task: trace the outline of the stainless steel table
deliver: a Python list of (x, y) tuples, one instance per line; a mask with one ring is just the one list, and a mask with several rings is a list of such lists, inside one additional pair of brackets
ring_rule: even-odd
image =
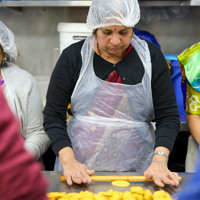
[[(183, 189), (188, 182), (192, 174), (188, 173), (179, 173), (179, 176), (182, 176), (182, 180), (179, 186), (178, 187), (170, 186), (166, 186), (163, 188), (161, 188), (157, 186), (152, 182), (130, 182), (130, 186), (125, 188), (121, 188), (113, 186), (110, 182), (92, 182), (89, 184), (73, 184), (72, 186), (66, 185), (68, 184), (64, 181), (60, 181), (60, 175), (62, 175), (62, 172), (52, 171), (45, 171), (44, 173), (47, 177), (49, 180), (49, 187), (48, 192), (64, 192), (68, 193), (75, 192), (79, 193), (81, 191), (89, 191), (95, 193), (97, 193), (101, 191), (107, 191), (110, 189), (117, 191), (124, 192), (129, 190), (133, 186), (140, 186), (144, 188), (142, 189), (150, 189), (152, 193), (155, 191), (162, 189), (169, 193), (173, 198), (176, 198), (177, 193)], [(142, 175), (142, 174), (130, 172), (110, 173), (112, 172), (96, 172), (95, 175), (101, 175), (105, 176), (114, 175)]]

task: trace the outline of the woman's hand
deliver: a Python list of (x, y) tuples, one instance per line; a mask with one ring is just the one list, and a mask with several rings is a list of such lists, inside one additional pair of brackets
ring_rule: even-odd
[(94, 174), (94, 170), (89, 170), (85, 165), (81, 163), (76, 160), (72, 149), (69, 147), (65, 147), (67, 148), (63, 148), (59, 153), (59, 158), (63, 167), (63, 175), (66, 177), (68, 185), (72, 185), (73, 182), (78, 184), (85, 183), (90, 183), (91, 181), (90, 176)]
[(163, 163), (152, 161), (151, 165), (149, 167), (144, 173), (145, 178), (150, 178), (154, 180), (154, 183), (160, 187), (164, 187), (166, 183), (167, 184), (175, 186), (178, 186), (179, 184), (179, 178), (178, 173), (172, 172), (168, 169), (167, 164), (166, 167)]
[[(153, 179), (155, 184), (161, 187), (164, 187), (166, 183), (167, 184), (175, 186), (178, 186), (179, 184), (179, 178), (178, 173), (172, 172), (169, 170), (167, 166), (169, 151), (167, 148), (163, 147), (159, 146), (161, 147), (157, 147), (154, 152), (154, 156), (151, 164), (148, 168), (144, 173), (145, 178), (148, 178)], [(159, 150), (160, 152), (164, 152), (164, 156), (163, 154), (158, 154)]]

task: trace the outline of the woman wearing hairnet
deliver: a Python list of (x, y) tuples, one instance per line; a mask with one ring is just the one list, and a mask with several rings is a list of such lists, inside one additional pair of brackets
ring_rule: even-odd
[[(77, 183), (90, 183), (91, 180), (89, 176), (94, 174), (94, 171), (125, 171), (142, 172), (148, 178), (153, 178), (155, 183), (162, 187), (166, 184), (178, 186), (178, 174), (170, 171), (167, 166), (168, 157), (173, 147), (179, 128), (179, 115), (177, 109), (173, 87), (166, 61), (159, 48), (153, 44), (140, 39), (133, 34), (133, 27), (140, 19), (140, 10), (137, 0), (93, 0), (87, 17), (87, 26), (93, 31), (93, 35), (84, 40), (71, 45), (63, 51), (56, 65), (51, 78), (47, 94), (47, 103), (44, 112), (44, 126), (50, 138), (53, 150), (58, 157), (55, 164), (55, 170), (63, 170), (68, 184)], [(71, 116), (66, 123), (66, 114), (68, 103), (72, 103), (70, 110)], [(152, 126), (152, 121), (156, 121), (156, 132)]]
[(35, 159), (39, 159), (49, 146), (50, 142), (48, 137), (43, 128), (43, 115), (42, 113), (43, 107), (39, 90), (36, 81), (31, 74), (21, 69), (17, 66), (14, 63), (17, 57), (17, 51), (14, 39), (14, 36), (10, 29), (0, 20), (0, 87), (2, 88), (9, 105), (14, 114), (16, 115), (20, 122), (21, 128), (20, 132), (25, 140), (25, 148), (34, 155)]

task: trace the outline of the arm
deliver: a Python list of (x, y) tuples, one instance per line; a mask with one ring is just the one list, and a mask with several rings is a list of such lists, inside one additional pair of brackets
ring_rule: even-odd
[[(153, 47), (150, 47), (152, 63), (152, 89), (153, 101), (155, 113), (156, 130), (155, 132), (156, 136), (155, 145), (155, 152), (159, 151), (163, 151), (169, 155), (172, 150), (179, 128), (179, 116), (176, 103), (176, 98), (173, 85), (165, 58), (159, 49), (153, 51), (156, 53), (152, 53), (151, 48)], [(145, 173), (145, 176), (153, 178), (155, 183), (163, 188), (164, 184), (178, 185), (178, 175), (175, 173), (169, 171), (167, 166), (168, 160), (163, 156), (158, 155), (153, 157), (152, 163)], [(158, 161), (160, 162), (153, 162)]]
[(25, 138), (25, 148), (31, 152), (34, 156), (38, 160), (45, 152), (48, 148), (50, 144), (50, 142), (47, 134), (44, 130), (43, 125), (43, 107), (39, 89), (36, 81), (30, 74), (24, 73), (23, 77), (20, 79), (24, 80), (19, 83), (22, 84), (26, 83), (26, 86), (21, 85), (20, 89), (21, 88), (23, 88), (23, 93), (21, 90), (18, 94), (19, 100), (23, 106), (22, 107), (23, 116), (24, 116), (22, 121), (23, 127), (23, 135)]
[(59, 158), (64, 170), (64, 172), (63, 173), (67, 180), (68, 185), (72, 185), (72, 182), (79, 183), (77, 184), (86, 183), (90, 183), (91, 181), (90, 177), (89, 176), (94, 174), (94, 170), (89, 170), (85, 165), (78, 162), (75, 158), (72, 148), (68, 147), (65, 147), (59, 151)]
[(162, 146), (158, 146), (160, 147), (156, 147), (154, 151), (154, 154), (151, 165), (148, 168), (144, 173), (144, 176), (147, 178), (151, 178), (154, 180), (155, 184), (161, 187), (164, 187), (166, 183), (167, 184), (177, 186), (179, 185), (179, 178), (177, 173), (173, 172), (170, 171), (167, 166), (168, 160), (165, 156), (155, 155), (156, 152), (165, 152), (166, 155), (170, 155), (168, 154), (170, 153), (168, 149)]
[(190, 133), (191, 133), (197, 143), (200, 144), (200, 131), (199, 127), (200, 123), (200, 116), (198, 115), (190, 114), (185, 115), (187, 116), (187, 121)]
[(152, 68), (153, 66), (152, 73), (152, 89), (153, 101), (155, 113), (156, 130), (155, 133), (156, 135), (155, 148), (159, 146), (163, 146), (167, 148), (171, 152), (173, 148), (176, 139), (180, 126), (180, 122), (179, 115), (176, 102), (176, 97), (173, 84), (167, 63), (161, 51), (160, 51), (156, 53), (158, 54), (153, 55), (152, 62)]
[(0, 120), (0, 161), (1, 165), (0, 170), (0, 195), (2, 199), (13, 199), (28, 200), (26, 199), (34, 200), (36, 199), (47, 200), (46, 194), (47, 190), (47, 179), (45, 179), (41, 172), (41, 166), (37, 163), (36, 163), (31, 154), (24, 149), (24, 142), (19, 133), (19, 125), (17, 121), (14, 117), (9, 109), (4, 97), (0, 88), (0, 107), (1, 111)]
[(72, 181), (76, 183), (86, 183), (91, 181), (89, 175), (91, 175), (95, 172), (88, 170), (86, 166), (76, 161), (72, 148), (71, 142), (67, 132), (66, 119), (66, 114), (68, 105), (74, 88), (79, 75), (81, 65), (81, 61), (80, 48), (79, 48), (77, 53), (72, 51), (68, 49), (64, 50), (57, 63), (52, 74), (47, 94), (47, 100), (46, 105), (44, 111), (44, 127), (48, 134), (51, 141), (52, 147), (54, 152), (59, 158), (63, 167), (64, 171), (63, 172), (67, 179), (67, 183), (71, 186)]
[(67, 132), (66, 115), (68, 105), (70, 102), (70, 98), (74, 87), (73, 80), (74, 75), (73, 70), (69, 62), (68, 54), (65, 52), (63, 52), (58, 61), (51, 76), (50, 82), (48, 88), (46, 99), (46, 104), (44, 110), (44, 127), (51, 141), (52, 149), (57, 157), (59, 152), (62, 148), (68, 147), (72, 147), (70, 139)]

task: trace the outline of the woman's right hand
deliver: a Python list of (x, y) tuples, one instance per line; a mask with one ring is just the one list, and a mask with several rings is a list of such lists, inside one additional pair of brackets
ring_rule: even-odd
[(63, 174), (66, 178), (67, 182), (68, 185), (72, 185), (73, 182), (78, 184), (85, 183), (90, 183), (91, 181), (91, 180), (90, 176), (94, 174), (94, 170), (90, 170), (83, 164), (79, 162), (75, 159), (75, 156), (72, 149), (69, 147), (65, 147), (59, 151), (59, 158), (61, 163), (63, 167)]

